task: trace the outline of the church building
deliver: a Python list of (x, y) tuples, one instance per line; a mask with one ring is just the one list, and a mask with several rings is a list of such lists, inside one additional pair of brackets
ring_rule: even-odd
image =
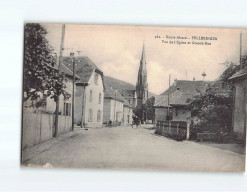
[(137, 102), (137, 106), (142, 105), (140, 104), (146, 103), (146, 102), (148, 98), (148, 92), (147, 75), (146, 62), (145, 49), (145, 45), (143, 44), (142, 54), (141, 57), (139, 69), (138, 74), (137, 82), (136, 86)]

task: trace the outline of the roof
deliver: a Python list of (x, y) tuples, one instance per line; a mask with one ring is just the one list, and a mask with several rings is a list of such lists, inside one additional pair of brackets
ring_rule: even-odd
[(168, 89), (159, 95), (167, 95), (169, 89), (170, 94), (174, 93), (178, 88), (182, 93), (191, 94), (196, 94), (201, 91), (202, 92), (206, 90), (210, 85), (213, 82), (209, 81), (198, 81), (180, 80), (175, 80), (173, 85)]
[(125, 102), (125, 99), (118, 90), (114, 89), (108, 85), (105, 84), (104, 97), (105, 98), (110, 98), (120, 101)]
[(135, 90), (121, 90), (121, 94), (126, 98), (134, 98), (136, 95)]
[(247, 66), (245, 67), (234, 74), (228, 79), (231, 80), (243, 79), (247, 77)]
[[(170, 106), (175, 105), (186, 105), (189, 104), (185, 101), (189, 98), (193, 97), (193, 95), (191, 94), (184, 94), (180, 91), (178, 90), (174, 92), (170, 95), (169, 100), (169, 104)], [(157, 101), (155, 98), (155, 105), (153, 106), (158, 107), (168, 107), (168, 95), (163, 95), (158, 99), (157, 97)]]
[[(132, 84), (125, 81), (120, 80), (112, 77), (106, 76), (104, 76), (104, 80), (105, 84), (113, 88), (113, 89), (117, 89), (125, 98), (134, 98), (136, 94), (135, 95), (136, 87), (136, 86)], [(151, 92), (149, 92), (149, 97), (155, 96), (155, 94)]]
[[(200, 92), (204, 92), (209, 87), (209, 83), (211, 82), (198, 81), (178, 80), (176, 80), (174, 84), (169, 88), (170, 93), (169, 102), (170, 106), (184, 106), (189, 104), (189, 102), (187, 102), (187, 100), (198, 94)], [(168, 107), (168, 89), (160, 95), (155, 97), (155, 107)]]
[(110, 86), (116, 89), (127, 90), (135, 90), (135, 86), (132, 84), (125, 81), (120, 80), (112, 77), (106, 76), (104, 76), (104, 80), (106, 85)]
[[(73, 72), (68, 68), (62, 64), (61, 63), (60, 70), (61, 72), (66, 73), (64, 74), (70, 77), (73, 77)], [(81, 78), (76, 74), (75, 73), (75, 78), (79, 80)]]
[[(80, 77), (80, 82), (84, 83), (88, 83), (89, 79), (90, 79), (93, 72), (95, 71), (102, 75), (103, 78), (103, 72), (90, 60), (87, 56), (83, 56), (81, 57), (75, 57), (76, 59), (75, 73)], [(62, 57), (62, 64), (68, 68), (72, 71), (73, 70), (72, 61), (71, 57), (67, 57), (69, 56), (65, 57)]]

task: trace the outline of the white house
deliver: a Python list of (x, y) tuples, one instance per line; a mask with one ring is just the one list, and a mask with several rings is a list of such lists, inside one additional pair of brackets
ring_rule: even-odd
[[(80, 81), (76, 83), (75, 106), (75, 112), (74, 119), (75, 125), (83, 126), (88, 127), (101, 127), (102, 125), (103, 112), (104, 96), (104, 88), (103, 73), (87, 56), (81, 57), (75, 57), (75, 73), (80, 77)], [(72, 65), (69, 57), (63, 57), (63, 64), (68, 68), (72, 69)]]

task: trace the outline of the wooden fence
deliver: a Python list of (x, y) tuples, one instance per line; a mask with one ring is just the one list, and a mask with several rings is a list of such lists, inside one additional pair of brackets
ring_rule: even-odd
[[(55, 130), (55, 114), (41, 113), (23, 112), (22, 134), (22, 149), (36, 145), (40, 143), (48, 140), (52, 138)], [(61, 134), (71, 131), (72, 127), (72, 117), (70, 116), (59, 115), (58, 131), (58, 135)]]
[(156, 125), (156, 129), (155, 133), (161, 135), (168, 137), (175, 138), (173, 139), (180, 140), (184, 140), (189, 138), (189, 126), (186, 121), (170, 121), (170, 123), (167, 121), (157, 121)]

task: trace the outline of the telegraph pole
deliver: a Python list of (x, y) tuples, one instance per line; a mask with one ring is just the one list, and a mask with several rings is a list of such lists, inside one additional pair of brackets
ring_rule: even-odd
[(72, 95), (72, 132), (74, 129), (74, 92), (75, 78), (75, 65), (74, 52), (71, 52), (70, 55), (72, 58), (73, 72), (73, 80)]
[(169, 82), (168, 95), (168, 110), (167, 108), (168, 114), (167, 113), (168, 118), (168, 132), (170, 135), (170, 107), (169, 109), (170, 103), (170, 80), (171, 74), (169, 74)]
[[(65, 30), (65, 24), (63, 24), (62, 29), (62, 33), (60, 45), (60, 53), (59, 57), (58, 70), (59, 74), (61, 73), (60, 66), (61, 68), (62, 58), (64, 46), (64, 42)], [(56, 104), (55, 120), (55, 131), (53, 136), (56, 137), (57, 137), (58, 130), (58, 126), (59, 110), (59, 95), (58, 93)]]
[(242, 69), (242, 31), (240, 34), (240, 69)]

